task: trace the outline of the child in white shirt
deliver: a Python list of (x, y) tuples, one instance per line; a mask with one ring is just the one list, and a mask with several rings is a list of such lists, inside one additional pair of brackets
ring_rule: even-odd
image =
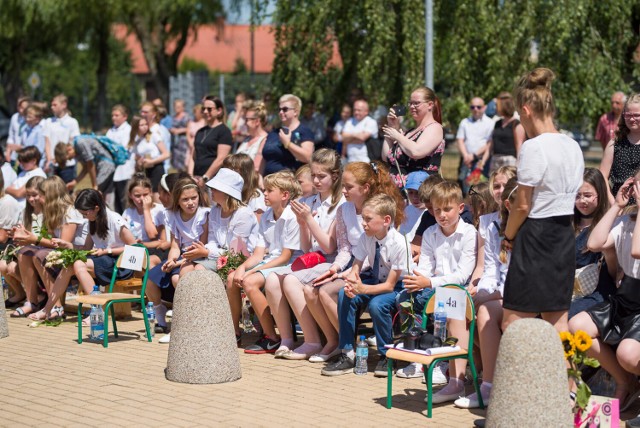
[(6, 193), (14, 197), (20, 204), (23, 209), (26, 205), (26, 201), (25, 197), (26, 191), (26, 184), (30, 178), (38, 176), (46, 179), (46, 173), (38, 166), (41, 159), (41, 152), (34, 146), (29, 146), (19, 150), (18, 159), (22, 170), (13, 184), (6, 189)]
[(407, 237), (410, 242), (412, 241), (421, 217), (426, 209), (425, 204), (420, 200), (419, 189), (421, 185), (429, 176), (428, 172), (422, 171), (414, 171), (407, 176), (405, 188), (407, 191), (409, 202), (404, 209), (405, 218), (399, 229), (399, 232)]
[(281, 171), (267, 176), (264, 180), (265, 192), (265, 202), (269, 207), (261, 217), (256, 246), (252, 255), (228, 277), (227, 292), (231, 308), (233, 324), (236, 330), (236, 337), (240, 336), (239, 324), (242, 311), (242, 303), (239, 291), (244, 290), (260, 322), (264, 335), (255, 344), (245, 348), (245, 353), (252, 354), (275, 353), (280, 343), (266, 298), (262, 291), (268, 275), (275, 268), (289, 264), (291, 260), (300, 255), (300, 235), (296, 217), (289, 206), (290, 200), (298, 197), (301, 191), (294, 175), (288, 171)]

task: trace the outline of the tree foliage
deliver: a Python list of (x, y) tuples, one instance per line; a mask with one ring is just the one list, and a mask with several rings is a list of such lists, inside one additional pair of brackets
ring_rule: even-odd
[[(434, 60), (435, 88), (443, 103), (445, 119), (454, 124), (468, 114), (468, 100), (475, 95), (489, 100), (504, 90), (511, 91), (517, 77), (536, 66), (545, 66), (554, 70), (558, 78), (554, 86), (560, 123), (584, 125), (585, 120), (593, 122), (608, 106), (609, 95), (616, 90), (629, 90), (639, 75), (638, 64), (632, 62), (633, 52), (639, 42), (640, 6), (625, 0), (600, 1), (596, 0), (543, 0), (513, 1), (454, 0), (434, 2)], [(322, 0), (291, 1), (279, 0), (273, 17), (277, 44), (273, 75), (274, 86), (279, 93), (292, 92), (332, 108), (343, 101), (350, 88), (361, 87), (369, 99), (376, 103), (388, 104), (407, 99), (412, 89), (424, 83), (424, 2), (420, 0), (363, 0), (356, 3), (344, 0)], [(334, 45), (338, 50), (342, 64), (332, 61)]]

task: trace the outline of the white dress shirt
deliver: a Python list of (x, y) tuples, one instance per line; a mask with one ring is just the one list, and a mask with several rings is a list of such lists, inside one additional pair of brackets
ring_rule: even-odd
[(353, 252), (355, 258), (362, 262), (367, 258), (372, 267), (375, 259), (376, 247), (377, 242), (380, 246), (379, 274), (378, 279), (382, 284), (387, 279), (391, 270), (400, 270), (402, 271), (398, 281), (402, 280), (407, 271), (407, 264), (410, 257), (408, 240), (395, 229), (390, 229), (387, 234), (382, 240), (378, 240), (373, 236), (368, 236), (364, 232)]
[(417, 270), (427, 277), (431, 278), (432, 287), (436, 287), (451, 284), (466, 285), (476, 265), (477, 245), (477, 230), (471, 225), (466, 223), (460, 219), (455, 231), (448, 237), (443, 234), (440, 226), (436, 224), (428, 228), (423, 235), (419, 262)]

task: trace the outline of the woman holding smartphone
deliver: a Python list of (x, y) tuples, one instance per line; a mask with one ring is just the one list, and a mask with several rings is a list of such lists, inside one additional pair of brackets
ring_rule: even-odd
[(441, 123), (441, 109), (440, 102), (432, 89), (425, 87), (419, 87), (412, 92), (408, 105), (409, 111), (417, 126), (404, 133), (400, 127), (401, 117), (406, 114), (406, 106), (395, 106), (390, 111), (387, 117), (387, 125), (383, 127), (384, 139), (382, 150), (382, 159), (389, 164), (390, 173), (398, 187), (403, 188), (406, 182), (406, 176), (412, 172), (423, 170), (430, 174), (438, 173), (442, 156), (445, 148), (444, 133)]
[(300, 98), (291, 94), (286, 94), (279, 99), (279, 117), (282, 125), (281, 129), (276, 129), (268, 134), (267, 139), (262, 150), (263, 157), (260, 168), (261, 175), (265, 176), (286, 169), (296, 171), (301, 165), (309, 163), (314, 150), (314, 137), (313, 132), (299, 121), (299, 117), (302, 106)]

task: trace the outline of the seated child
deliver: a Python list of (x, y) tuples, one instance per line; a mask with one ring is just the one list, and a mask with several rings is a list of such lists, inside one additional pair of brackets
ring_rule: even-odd
[(56, 165), (54, 170), (56, 175), (60, 177), (64, 182), (66, 184), (73, 182), (77, 178), (76, 163), (67, 158), (67, 144), (63, 143), (59, 143), (55, 146), (54, 153), (54, 157), (56, 161)]
[(20, 150), (18, 156), (18, 161), (22, 170), (11, 186), (7, 187), (5, 192), (15, 198), (20, 204), (23, 209), (26, 205), (26, 184), (30, 178), (37, 176), (39, 177), (46, 178), (46, 174), (39, 165), (42, 155), (36, 146), (29, 146)]
[(407, 191), (409, 201), (404, 210), (405, 218), (400, 227), (399, 232), (407, 237), (410, 242), (412, 241), (421, 217), (426, 209), (425, 204), (420, 200), (419, 189), (421, 185), (430, 175), (424, 171), (414, 171), (407, 176), (405, 187)]
[(262, 291), (267, 276), (276, 267), (288, 265), (292, 259), (300, 255), (300, 235), (296, 217), (289, 206), (290, 200), (297, 198), (301, 191), (293, 173), (286, 171), (280, 171), (264, 178), (266, 211), (261, 217), (259, 225), (258, 239), (252, 255), (228, 277), (227, 290), (236, 336), (240, 336), (239, 324), (242, 312), (241, 289), (245, 292), (260, 322), (264, 335), (255, 344), (245, 348), (245, 353), (254, 354), (275, 353), (280, 343), (266, 298)]
[[(464, 206), (464, 202), (461, 189), (456, 183), (445, 181), (434, 186), (430, 196), (430, 201), (433, 207), (433, 215), (438, 223), (426, 230), (423, 236), (418, 266), (413, 275), (406, 276), (404, 280), (404, 290), (398, 298), (398, 303), (409, 300), (409, 293), (414, 293), (414, 312), (420, 315), (429, 298), (434, 292), (434, 288), (448, 284), (466, 285), (474, 269), (476, 261), (477, 232), (473, 226), (460, 220)], [(433, 396), (433, 403), (436, 404), (454, 400), (464, 393), (465, 360), (455, 360), (455, 367), (450, 367), (450, 377), (449, 384)], [(450, 320), (446, 323), (451, 336), (457, 337), (462, 344), (469, 339), (465, 320)], [(410, 365), (404, 370), (416, 372), (422, 370), (422, 366)]]
[[(328, 365), (320, 372), (324, 375), (331, 376), (346, 374), (352, 371), (355, 366), (354, 338), (355, 334), (355, 318), (359, 307), (368, 306), (372, 319), (380, 359), (375, 369), (374, 376), (387, 377), (386, 344), (392, 343), (392, 312), (395, 308), (395, 299), (402, 286), (403, 275), (407, 272), (407, 264), (410, 257), (407, 241), (396, 229), (392, 228), (397, 207), (396, 201), (388, 195), (380, 194), (372, 197), (365, 202), (362, 209), (363, 226), (365, 232), (353, 252), (355, 258), (350, 273), (345, 277), (346, 283), (345, 288), (340, 291), (338, 307), (339, 313), (339, 347), (342, 351), (337, 361)], [(367, 258), (372, 269), (361, 272), (361, 268)]]

